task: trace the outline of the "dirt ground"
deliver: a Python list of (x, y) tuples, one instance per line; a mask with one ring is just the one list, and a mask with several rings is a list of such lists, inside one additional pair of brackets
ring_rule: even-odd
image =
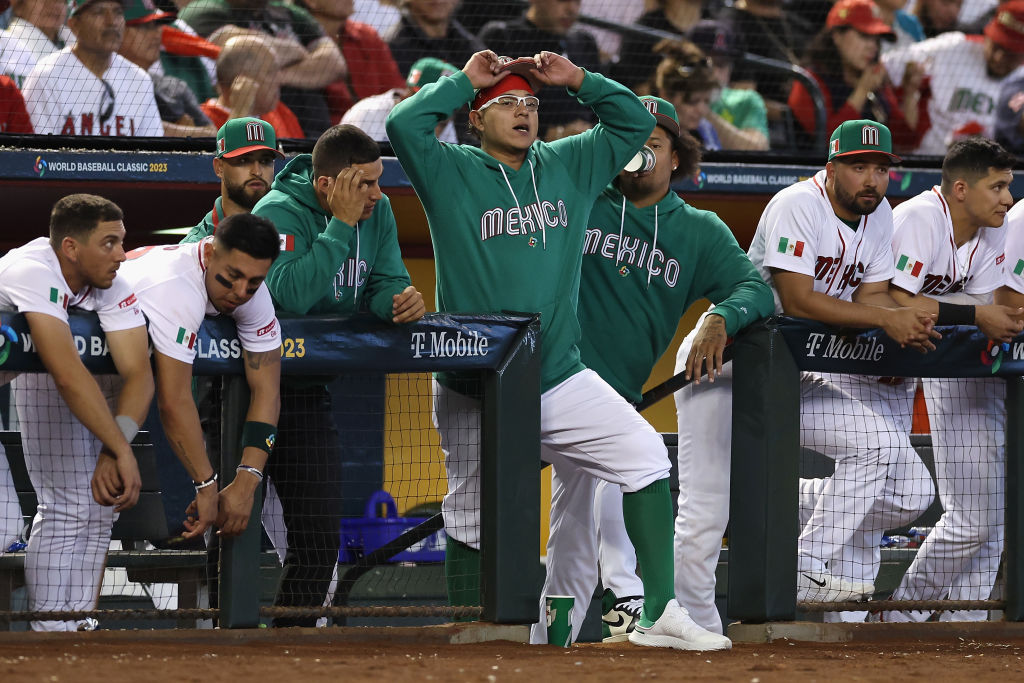
[(127, 633), (57, 634), (47, 640), (6, 634), (0, 642), (0, 681), (100, 681), (104, 683), (175, 681), (208, 683), (222, 681), (475, 681), (646, 680), (740, 681), (750, 683), (805, 681), (870, 681), (917, 680), (930, 683), (953, 681), (1021, 681), (1024, 677), (1024, 637), (994, 642), (967, 638), (941, 642), (906, 642), (839, 644), (780, 642), (768, 644), (736, 644), (731, 652), (695, 653), (637, 648), (628, 644), (584, 644), (565, 650), (547, 646), (530, 646), (504, 641), (458, 645), (408, 637), (367, 639), (277, 632), (254, 639), (191, 631), (176, 639), (146, 637), (146, 632)]

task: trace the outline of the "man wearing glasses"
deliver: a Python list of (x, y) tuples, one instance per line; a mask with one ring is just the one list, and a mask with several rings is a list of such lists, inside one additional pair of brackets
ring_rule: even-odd
[[(647, 141), (656, 120), (633, 93), (620, 84), (582, 69), (560, 55), (543, 51), (528, 61), (504, 62), (492, 51), (477, 52), (461, 71), (425, 87), (393, 109), (386, 124), (390, 141), (426, 211), (437, 265), (437, 308), (441, 311), (538, 311), (541, 315), (540, 453), (552, 466), (552, 510), (544, 595), (574, 595), (573, 628), (575, 639), (598, 581), (593, 514), (573, 517), (570, 503), (588, 500), (591, 510), (599, 479), (621, 487), (625, 525), (643, 569), (644, 604), (642, 616), (629, 639), (635, 645), (712, 651), (732, 647), (729, 639), (700, 629), (674, 599), (672, 542), (673, 519), (669, 485), (669, 460), (662, 438), (614, 389), (580, 361), (577, 301), (587, 220), (597, 196)], [(467, 383), (449, 375), (435, 384), (435, 416), (448, 474), (448, 491), (442, 505), (448, 539), (446, 565), (452, 604), (472, 604), (479, 599), (479, 454), (480, 402), (467, 392)], [(598, 116), (601, 124), (584, 133), (550, 143), (538, 142), (538, 83), (568, 91)], [(433, 128), (447, 113), (470, 101), (470, 123), (482, 142), (480, 148), (440, 143)], [(531, 642), (545, 642), (544, 605), (540, 603)]]
[(120, 0), (75, 0), (67, 24), (77, 39), (73, 45), (40, 60), (25, 81), (24, 94), (28, 111), (36, 134), (163, 137), (163, 128), (153, 92), (152, 81), (145, 71), (117, 54), (125, 31), (124, 7)]

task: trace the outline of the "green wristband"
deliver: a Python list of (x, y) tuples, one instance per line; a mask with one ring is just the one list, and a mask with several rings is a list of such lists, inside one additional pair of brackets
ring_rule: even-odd
[(243, 449), (249, 447), (253, 447), (265, 451), (268, 455), (272, 452), (276, 439), (276, 426), (268, 423), (252, 421), (246, 421), (243, 426), (241, 440)]

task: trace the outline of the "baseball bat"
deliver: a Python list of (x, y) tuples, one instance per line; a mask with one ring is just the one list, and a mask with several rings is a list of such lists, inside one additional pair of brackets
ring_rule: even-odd
[[(636, 410), (640, 412), (677, 391), (691, 382), (693, 379), (686, 379), (684, 371), (668, 379), (652, 388), (643, 394), (640, 401), (636, 405)], [(723, 351), (723, 364), (732, 360), (733, 354), (732, 345), (727, 345)], [(702, 369), (701, 376), (706, 376), (706, 367), (702, 364)]]

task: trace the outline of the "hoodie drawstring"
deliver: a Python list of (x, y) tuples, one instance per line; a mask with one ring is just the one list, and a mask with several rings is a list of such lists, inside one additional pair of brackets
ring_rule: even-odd
[(622, 244), (624, 235), (624, 222), (626, 207), (626, 199), (623, 194), (622, 200), (620, 218), (620, 227), (618, 239), (618, 248), (616, 254), (616, 260), (615, 264), (617, 268), (622, 256), (623, 248)]
[[(538, 208), (536, 219), (540, 224), (542, 235), (542, 246), (546, 250), (546, 224), (540, 211), (541, 203), (536, 183), (534, 163), (528, 159), (527, 161), (531, 169), (531, 175), (532, 183)], [(505, 171), (503, 165), (499, 164), (499, 167), (505, 180), (506, 184), (512, 195), (517, 208), (519, 210), (521, 219), (523, 215), (523, 207), (519, 202)]]
[(356, 250), (354, 266), (354, 297), (353, 299), (354, 303), (358, 303), (358, 295), (359, 285), (358, 281), (359, 277), (360, 249), (360, 224), (358, 220), (355, 226), (356, 240)]
[(649, 288), (652, 275), (653, 261), (653, 257), (657, 248), (658, 228), (658, 206), (656, 203), (655, 206), (654, 235), (650, 256), (648, 260), (648, 265), (647, 290)]

